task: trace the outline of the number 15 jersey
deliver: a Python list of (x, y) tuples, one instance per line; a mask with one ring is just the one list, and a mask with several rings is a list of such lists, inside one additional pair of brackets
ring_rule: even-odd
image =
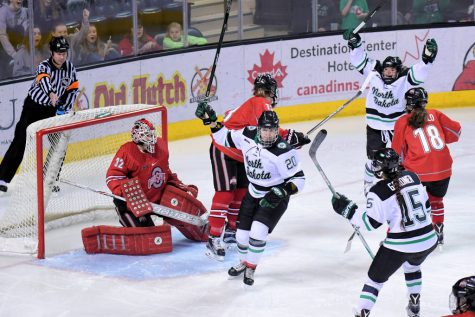
[(452, 120), (440, 111), (433, 109), (427, 109), (428, 121), (422, 128), (415, 129), (408, 124), (411, 114), (407, 114), (397, 120), (395, 126), (392, 147), (402, 158), (404, 167), (408, 170), (415, 172), (423, 182), (437, 181), (450, 177), (452, 173), (452, 158), (447, 144), (458, 141), (461, 133), (461, 127), (459, 122)]

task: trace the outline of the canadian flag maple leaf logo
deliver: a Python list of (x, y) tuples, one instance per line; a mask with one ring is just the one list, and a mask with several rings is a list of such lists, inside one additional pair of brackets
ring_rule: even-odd
[(264, 54), (260, 54), (260, 60), (261, 66), (254, 64), (252, 69), (247, 71), (249, 75), (248, 80), (253, 85), (255, 79), (259, 74), (270, 73), (276, 81), (279, 88), (283, 88), (283, 81), (287, 75), (286, 68), (288, 67), (282, 65), (281, 61), (275, 64), (274, 63), (274, 57), (275, 53), (270, 53), (270, 51), (266, 49)]

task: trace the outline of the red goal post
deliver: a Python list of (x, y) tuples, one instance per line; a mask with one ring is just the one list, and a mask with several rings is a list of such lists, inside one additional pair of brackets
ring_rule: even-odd
[(45, 258), (45, 232), (50, 229), (67, 226), (71, 224), (115, 215), (112, 200), (93, 193), (59, 183), (60, 178), (84, 184), (108, 192), (105, 182), (105, 173), (114, 155), (120, 146), (131, 139), (130, 131), (134, 122), (141, 118), (146, 118), (153, 123), (156, 128), (158, 136), (167, 141), (167, 112), (165, 107), (149, 105), (122, 105), (80, 111), (39, 121), (28, 127), (25, 154), (17, 180), (12, 189), (11, 203), (0, 220), (0, 251), (18, 253), (36, 253), (38, 258)]

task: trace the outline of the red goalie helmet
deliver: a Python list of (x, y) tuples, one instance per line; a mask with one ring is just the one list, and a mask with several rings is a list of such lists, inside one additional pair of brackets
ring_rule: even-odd
[(131, 134), (133, 142), (139, 145), (142, 145), (144, 150), (149, 153), (155, 153), (155, 146), (157, 138), (155, 128), (151, 122), (143, 118), (136, 121), (132, 127)]

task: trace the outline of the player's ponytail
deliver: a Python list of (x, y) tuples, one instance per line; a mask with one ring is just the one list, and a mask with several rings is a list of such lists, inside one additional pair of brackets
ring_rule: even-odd
[(398, 170), (395, 174), (393, 179), (392, 180), (392, 184), (395, 189), (395, 193), (398, 204), (400, 208), (401, 216), (401, 226), (405, 231), (404, 220), (404, 212), (407, 207), (400, 191), (399, 176), (400, 178), (400, 170)]
[(416, 129), (423, 127), (426, 124), (428, 116), (426, 109), (422, 107), (415, 108), (412, 110), (410, 118), (408, 120), (408, 125), (413, 128)]

